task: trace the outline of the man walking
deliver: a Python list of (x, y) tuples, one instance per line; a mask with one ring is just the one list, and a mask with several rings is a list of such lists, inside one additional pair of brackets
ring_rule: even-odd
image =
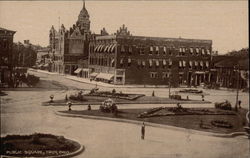
[(144, 121), (141, 129), (141, 139), (144, 139), (145, 135), (145, 126)]

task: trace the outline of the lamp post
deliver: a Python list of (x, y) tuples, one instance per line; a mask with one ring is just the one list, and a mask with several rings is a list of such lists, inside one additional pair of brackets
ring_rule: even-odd
[(172, 75), (170, 71), (169, 78), (169, 99), (171, 96), (171, 75)]
[(238, 111), (238, 103), (239, 89), (239, 76), (240, 78), (239, 74), (240, 75), (239, 69), (239, 65), (238, 65), (234, 68), (236, 68), (236, 74), (237, 72), (236, 76), (237, 74), (236, 85), (236, 98), (235, 111)]

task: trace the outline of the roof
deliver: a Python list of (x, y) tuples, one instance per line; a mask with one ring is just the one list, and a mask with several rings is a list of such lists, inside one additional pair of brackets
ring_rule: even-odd
[(243, 58), (231, 57), (227, 57), (223, 56), (225, 57), (220, 59), (216, 61), (214, 61), (215, 68), (216, 67), (225, 68), (232, 68), (238, 65), (239, 65), (241, 69), (249, 69), (249, 58)]
[(3, 31), (15, 32), (17, 31), (10, 30), (0, 27), (0, 30)]

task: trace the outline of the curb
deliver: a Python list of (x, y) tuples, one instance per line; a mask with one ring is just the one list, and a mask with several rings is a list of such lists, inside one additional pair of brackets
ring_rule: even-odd
[[(226, 138), (230, 138), (238, 136), (247, 136), (247, 133), (243, 132), (237, 132), (226, 134), (214, 133), (189, 129), (178, 127), (167, 125), (157, 124), (155, 123), (145, 122), (146, 124), (147, 125), (152, 127), (169, 129), (172, 130), (184, 132), (187, 132), (191, 134), (197, 134), (201, 135), (219, 137)], [(68, 114), (56, 111), (54, 111), (55, 114), (59, 116), (70, 117), (78, 117), (82, 118), (89, 119), (103, 120), (120, 122), (129, 123), (140, 125), (142, 124), (142, 121), (138, 121), (125, 119), (114, 118), (98, 116), (82, 115), (72, 114)]]
[[(160, 102), (116, 102), (116, 104), (143, 104), (175, 104), (179, 103), (184, 104), (211, 104), (211, 102), (207, 101), (180, 101), (179, 102), (177, 101), (162, 102), (158, 101)], [(64, 106), (67, 104), (65, 103), (51, 103), (43, 102), (42, 105), (45, 106)], [(102, 103), (100, 102), (83, 102), (81, 103), (72, 103), (72, 105), (89, 105), (87, 104), (95, 105), (99, 105)]]

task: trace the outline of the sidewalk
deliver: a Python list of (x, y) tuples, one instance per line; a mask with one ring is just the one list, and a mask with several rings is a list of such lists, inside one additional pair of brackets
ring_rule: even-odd
[[(49, 74), (52, 75), (59, 75), (63, 76), (68, 79), (84, 83), (92, 84), (94, 85), (110, 88), (168, 88), (168, 85), (115, 85), (101, 82), (95, 81), (90, 81), (90, 79), (86, 78), (76, 77), (78, 76), (67, 75), (61, 74), (54, 72), (50, 72), (43, 70), (35, 69), (31, 69), (31, 68), (28, 70), (33, 71)], [(178, 87), (181, 88), (186, 88), (184, 87)]]

